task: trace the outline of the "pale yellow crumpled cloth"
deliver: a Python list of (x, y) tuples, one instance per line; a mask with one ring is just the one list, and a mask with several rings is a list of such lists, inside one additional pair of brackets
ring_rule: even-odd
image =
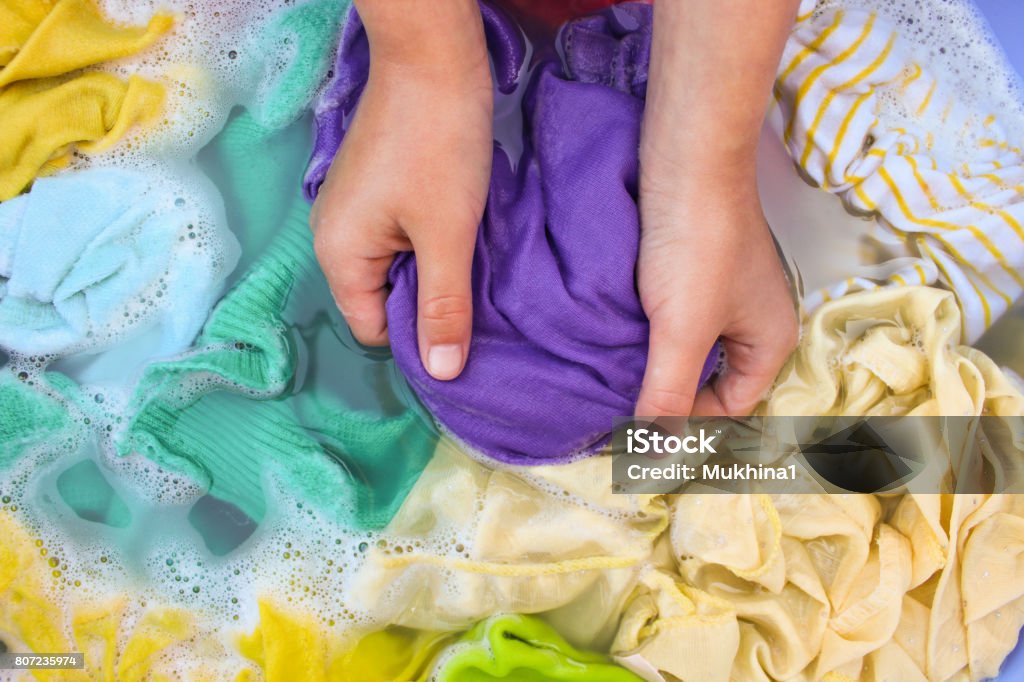
[[(980, 680), (993, 675), (1016, 643), (1024, 618), (1024, 496), (1008, 494), (982, 495), (751, 495), (699, 494), (672, 496), (671, 528), (658, 559), (645, 571), (625, 613), (612, 650), (618, 657), (640, 659), (677, 679), (716, 682), (759, 680), (906, 681)], [(771, 415), (860, 414), (956, 414), (1005, 416), (1008, 438), (1000, 444), (1019, 459), (1024, 446), (1019, 417), (1024, 414), (1024, 396), (986, 355), (958, 344), (961, 314), (951, 293), (922, 286), (853, 294), (823, 306), (811, 317), (799, 349), (783, 371), (763, 413)]]
[(980, 415), (983, 410), (990, 414), (1007, 416), (1024, 414), (1024, 397), (1001, 370), (983, 353), (960, 343), (961, 314), (951, 293), (930, 287), (910, 287), (902, 289), (890, 289), (847, 296), (821, 308), (808, 322), (796, 354), (779, 375), (771, 397), (762, 410), (767, 415)]
[(569, 641), (589, 645), (610, 642), (619, 616), (656, 539), (667, 527), (668, 509), (664, 500), (652, 495), (616, 495), (611, 492), (611, 457), (596, 457), (565, 465), (492, 469), (473, 460), (451, 442), (443, 438), (432, 460), (384, 534), (386, 546), (371, 546), (351, 593), (355, 607), (368, 610), (382, 625), (395, 624), (427, 630), (460, 630), (497, 612), (542, 613)]

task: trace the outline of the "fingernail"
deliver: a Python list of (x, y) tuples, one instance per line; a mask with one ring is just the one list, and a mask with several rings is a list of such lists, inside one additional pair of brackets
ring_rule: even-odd
[(447, 380), (454, 379), (458, 374), (461, 368), (463, 355), (461, 346), (453, 344), (431, 346), (427, 355), (427, 371), (435, 378), (439, 380)]

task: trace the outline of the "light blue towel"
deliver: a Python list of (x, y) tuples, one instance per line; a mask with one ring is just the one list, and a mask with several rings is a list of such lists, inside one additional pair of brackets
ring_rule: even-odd
[(223, 204), (215, 192), (198, 199), (196, 190), (186, 193), (175, 181), (133, 170), (97, 168), (36, 181), (31, 192), (0, 204), (0, 347), (16, 353), (59, 356), (98, 348), (157, 323), (163, 325), (160, 353), (166, 354), (186, 348), (197, 333), (220, 290), (224, 278), (238, 259), (237, 241), (226, 230), (203, 227), (223, 224)]

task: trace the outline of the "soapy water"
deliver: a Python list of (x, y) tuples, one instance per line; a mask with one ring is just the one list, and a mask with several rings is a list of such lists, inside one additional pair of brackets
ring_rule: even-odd
[[(72, 406), (75, 428), (64, 438), (35, 446), (0, 476), (0, 509), (15, 516), (43, 545), (57, 574), (49, 588), (57, 601), (63, 593), (99, 603), (108, 595), (131, 592), (136, 616), (149, 604), (175, 604), (203, 614), (199, 635), (227, 640), (224, 630), (252, 631), (259, 619), (255, 599), (264, 594), (314, 617), (323, 629), (345, 639), (382, 625), (374, 608), (355, 599), (359, 570), (371, 550), (427, 551), (450, 557), (470, 556), (474, 528), (448, 529), (417, 540), (390, 537), (387, 532), (356, 530), (302, 500), (268, 471), (261, 479), (266, 511), (258, 521), (238, 507), (216, 497), (184, 475), (164, 470), (140, 454), (117, 457), (112, 443), (128, 409), (132, 384), (151, 357), (158, 330), (150, 330), (102, 352), (61, 358), (2, 357), (8, 369), (35, 381), (44, 367), (65, 373), (80, 384), (90, 409)], [(293, 4), (290, 0), (206, 3), (177, 1), (169, 4), (180, 19), (173, 33), (150, 52), (110, 67), (115, 72), (175, 81), (167, 117), (155, 134), (140, 132), (105, 156), (76, 158), (75, 167), (115, 165), (152, 171), (155, 157), (185, 178), (199, 170), (194, 192), (182, 189), (182, 200), (212, 207), (209, 231), (228, 226), (241, 245), (241, 259), (224, 286), (233, 286), (275, 235), (249, 230), (244, 208), (228, 200), (219, 219), (203, 176), (229, 197), (224, 162), (209, 143), (242, 103), (257, 110), (274, 79), (273, 64), (286, 64), (293, 46), (283, 45), (268, 69), (254, 67), (251, 52), (266, 21)], [(289, 332), (300, 361), (286, 402), (311, 389), (337, 396), (349, 408), (387, 417), (420, 407), (385, 350), (367, 349), (354, 341), (321, 279), (297, 299)], [(761, 162), (769, 218), (795, 268), (810, 280), (828, 282), (859, 268), (855, 245), (867, 231), (868, 221), (846, 214), (837, 200), (802, 185), (784, 152)], [(956, 84), (963, 92), (993, 100), (1014, 130), (1024, 130), (1019, 84), (1005, 80), (1001, 54), (988, 35), (979, 31), (967, 3), (944, 3), (931, 24), (910, 32), (930, 60), (964, 76)], [(267, 143), (266, 152), (299, 181), (310, 147), (309, 118), (299, 118)], [(1024, 374), (1018, 332), (1024, 329), (1024, 314), (1019, 307), (982, 340), (983, 349)], [(102, 7), (111, 18), (140, 25), (154, 12), (156, 3), (107, 0)], [(945, 26), (951, 16), (964, 38), (944, 48), (935, 41), (935, 26)], [(812, 238), (800, 257), (797, 236), (811, 220), (834, 226)], [(899, 24), (901, 3), (878, 3), (877, 11)], [(227, 658), (221, 663), (225, 677), (237, 671), (238, 660)], [(513, 120), (519, 111), (505, 101), (498, 109)], [(763, 146), (781, 146), (767, 127)], [(573, 496), (538, 479), (551, 495)], [(181, 675), (189, 670), (186, 653), (179, 650)], [(250, 93), (248, 84), (259, 78), (265, 89)], [(515, 135), (510, 135), (504, 146), (515, 157)], [(293, 193), (281, 191), (280, 214)], [(199, 248), (217, 248), (213, 239), (197, 242)], [(435, 429), (428, 416), (420, 415), (425, 430)], [(1013, 329), (1000, 337), (1001, 324)], [(459, 589), (454, 575), (448, 589)]]
[[(370, 543), (382, 542), (376, 533), (357, 531), (315, 511), (264, 471), (265, 513), (258, 523), (239, 508), (212, 495), (182, 474), (165, 471), (138, 453), (119, 458), (113, 442), (124, 425), (134, 383), (152, 356), (159, 328), (133, 336), (128, 328), (114, 331), (111, 341), (125, 340), (111, 350), (65, 357), (10, 356), (5, 369), (27, 383), (43, 382), (42, 370), (60, 371), (78, 382), (87, 406), (69, 405), (74, 427), (65, 439), (52, 439), (27, 450), (0, 478), (1, 510), (16, 517), (41, 544), (54, 571), (50, 594), (60, 604), (62, 593), (99, 603), (108, 595), (131, 593), (136, 618), (147, 604), (177, 604), (203, 614), (206, 634), (214, 637), (225, 623), (250, 632), (257, 623), (256, 596), (267, 593), (314, 618), (325, 628), (344, 633), (372, 623), (372, 614), (351, 610), (339, 596), (352, 592), (348, 584)], [(194, 204), (209, 217), (196, 229), (195, 247), (225, 261), (217, 240), (201, 238), (208, 222), (213, 230), (229, 227), (240, 243), (242, 258), (223, 288), (233, 286), (275, 235), (252, 230), (244, 208), (230, 202), (221, 207), (219, 195), (230, 196), (223, 160), (209, 144), (241, 104), (258, 113), (266, 92), (250, 90), (254, 81), (272, 87), (295, 45), (279, 44), (279, 59), (252, 53), (267, 21), (295, 4), (286, 0), (277, 2), (169, 3), (178, 20), (174, 31), (149, 52), (106, 67), (121, 75), (140, 74), (168, 84), (168, 114), (155, 131), (138, 131), (107, 155), (75, 158), (74, 170), (109, 165), (173, 174), (194, 181), (176, 193), (175, 209)], [(418, 407), (386, 350), (364, 349), (352, 339), (321, 278), (297, 296), (289, 335), (299, 359), (288, 402), (309, 388), (332, 394), (353, 410), (388, 416)], [(298, 188), (311, 145), (309, 116), (294, 121), (263, 148), (277, 166), (287, 168)], [(144, 24), (161, 3), (102, 2), (108, 17), (130, 24)], [(295, 193), (284, 188), (271, 207), (279, 222)], [(225, 678), (237, 672), (239, 660), (224, 662)], [(433, 428), (426, 415), (420, 417), (425, 431)], [(210, 180), (221, 189), (206, 190)]]

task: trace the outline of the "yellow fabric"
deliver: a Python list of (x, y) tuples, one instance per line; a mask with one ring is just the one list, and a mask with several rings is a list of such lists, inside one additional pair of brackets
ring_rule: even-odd
[(434, 662), (442, 651), (459, 637), (457, 633), (432, 633), (400, 628), (390, 628), (367, 635), (341, 661), (340, 670), (345, 676), (336, 679), (349, 679), (364, 682), (425, 682), (429, 679)]
[(70, 76), (71, 72), (112, 59), (125, 57), (146, 48), (170, 28), (173, 19), (166, 15), (156, 15), (145, 28), (118, 27), (104, 20), (91, 0), (60, 0), (56, 2), (16, 0), (0, 0), (0, 193), (0, 202), (22, 192), (34, 178), (66, 166), (74, 148), (95, 153), (108, 149), (134, 125), (153, 122), (164, 102), (164, 86), (133, 76), (126, 82), (108, 73), (88, 72)]
[(21, 192), (46, 164), (64, 163), (76, 142), (82, 151), (99, 152), (111, 147), (133, 124), (150, 121), (158, 114), (163, 100), (163, 86), (133, 76), (126, 82), (108, 74), (93, 71), (58, 85), (45, 81), (28, 81), (10, 86), (0, 92), (0, 198), (4, 201)]
[(149, 606), (139, 612), (136, 596), (124, 595), (98, 599), (76, 599), (70, 584), (62, 590), (55, 589), (60, 581), (49, 561), (52, 556), (9, 513), (0, 512), (0, 619), (0, 637), (13, 651), (43, 653), (83, 652), (87, 663), (84, 670), (32, 671), (34, 678), (44, 682), (134, 682), (178, 679), (193, 682), (228, 679), (228, 671), (236, 682), (269, 682), (359, 680), (363, 682), (426, 682), (435, 657), (459, 635), (452, 633), (433, 633), (391, 628), (366, 636), (353, 649), (345, 638), (330, 634), (312, 615), (290, 613), (265, 599), (259, 601), (259, 624), (253, 632), (236, 638), (237, 651), (245, 658), (233, 661), (219, 641), (196, 629), (198, 615), (183, 609)]
[[(666, 555), (641, 580), (627, 608), (612, 651), (622, 657), (638, 655), (654, 667), (683, 680), (917, 681), (980, 680), (993, 675), (1016, 641), (1024, 620), (1024, 495), (749, 495), (703, 494), (695, 486), (685, 495), (671, 496), (672, 516)], [(1003, 440), (986, 439), (992, 461), (1015, 473), (1024, 455), (1024, 397), (992, 362), (980, 352), (958, 344), (961, 316), (951, 293), (921, 286), (851, 294), (821, 307), (809, 320), (804, 336), (762, 412), (766, 414), (941, 414), (1002, 416), (1006, 429)]]
[(5, 66), (15, 57), (22, 47), (29, 39), (34, 31), (52, 9), (54, 2), (50, 0), (4, 0), (0, 5), (0, 66)]
[(176, 648), (182, 652), (194, 646), (192, 616), (180, 609), (149, 607), (137, 617), (128, 614), (130, 602), (125, 595), (105, 600), (98, 604), (85, 602), (76, 605), (66, 594), (70, 587), (59, 593), (54, 588), (59, 579), (36, 543), (20, 524), (7, 513), (0, 513), (0, 536), (5, 540), (0, 545), (0, 637), (14, 651), (45, 653), (82, 652), (86, 655), (86, 669), (59, 671), (35, 670), (32, 674), (37, 680), (61, 682), (108, 681), (131, 682), (145, 680), (170, 679), (174, 666), (162, 657)]
[(285, 611), (267, 599), (260, 599), (259, 604), (260, 623), (253, 632), (238, 638), (238, 651), (254, 664), (256, 668), (241, 670), (235, 678), (236, 682), (260, 679), (266, 682), (290, 682), (294, 680), (329, 682), (344, 680), (358, 680), (362, 682), (426, 682), (434, 660), (443, 648), (454, 640), (458, 634), (421, 632), (402, 628), (391, 628), (372, 633), (364, 637), (351, 649), (341, 637), (333, 637), (313, 618), (307, 615)]
[(1007, 378), (983, 353), (959, 344), (961, 316), (952, 293), (928, 287), (906, 287), (849, 295), (820, 308), (807, 322), (805, 336), (790, 362), (780, 373), (773, 393), (763, 412), (768, 415), (979, 415), (986, 406), (991, 415), (1024, 415), (1024, 398)]
[[(264, 599), (259, 602), (259, 625), (251, 635), (241, 637), (239, 641), (239, 651), (259, 666), (266, 681), (300, 679), (315, 682), (323, 682), (329, 679), (330, 660), (332, 647), (320, 627), (309, 618), (289, 614)], [(243, 672), (238, 679), (245, 679)]]
[(808, 296), (805, 302), (809, 310), (849, 292), (896, 285), (940, 285), (954, 291), (964, 313), (965, 340), (976, 340), (1024, 290), (1024, 204), (1017, 199), (1024, 182), (1024, 152), (1008, 126), (982, 99), (966, 98), (956, 90), (956, 75), (942, 71), (941, 62), (919, 62), (920, 53), (894, 16), (858, 8), (856, 2), (822, 3), (816, 12), (813, 1), (805, 1), (779, 67), (776, 94), (784, 119), (783, 141), (806, 178), (840, 197), (853, 212), (875, 217), (883, 257), (878, 276), (855, 275)]
[[(146, 49), (173, 25), (173, 18), (165, 14), (155, 15), (146, 27), (119, 27), (106, 21), (91, 0), (59, 0), (48, 13), (43, 13), (52, 3), (43, 1), (32, 2), (4, 0), (0, 5), (0, 25), (11, 24), (0, 30), (0, 81), (0, 88), (22, 80), (57, 76), (89, 66), (131, 55)], [(12, 55), (5, 60), (3, 54)]]
[[(656, 664), (683, 680), (700, 680), (708, 682), (729, 682), (739, 643), (739, 627), (735, 610), (729, 601), (716, 598), (705, 592), (682, 583), (667, 571), (651, 569), (643, 575), (623, 616), (619, 631), (611, 649), (616, 652), (625, 652)], [(675, 665), (667, 666), (665, 661), (672, 661)]]
[(474, 461), (448, 440), (442, 440), (434, 457), (386, 531), (389, 544), (369, 547), (366, 562), (359, 570), (351, 595), (357, 607), (375, 614), (381, 622), (430, 631), (460, 631), (491, 615), (503, 612), (528, 613), (548, 612), (546, 618), (572, 642), (587, 645), (610, 640), (624, 600), (631, 590), (640, 566), (650, 555), (655, 538), (666, 528), (667, 512), (664, 502), (652, 496), (613, 495), (610, 488), (611, 458), (593, 458), (566, 465), (492, 470)]

